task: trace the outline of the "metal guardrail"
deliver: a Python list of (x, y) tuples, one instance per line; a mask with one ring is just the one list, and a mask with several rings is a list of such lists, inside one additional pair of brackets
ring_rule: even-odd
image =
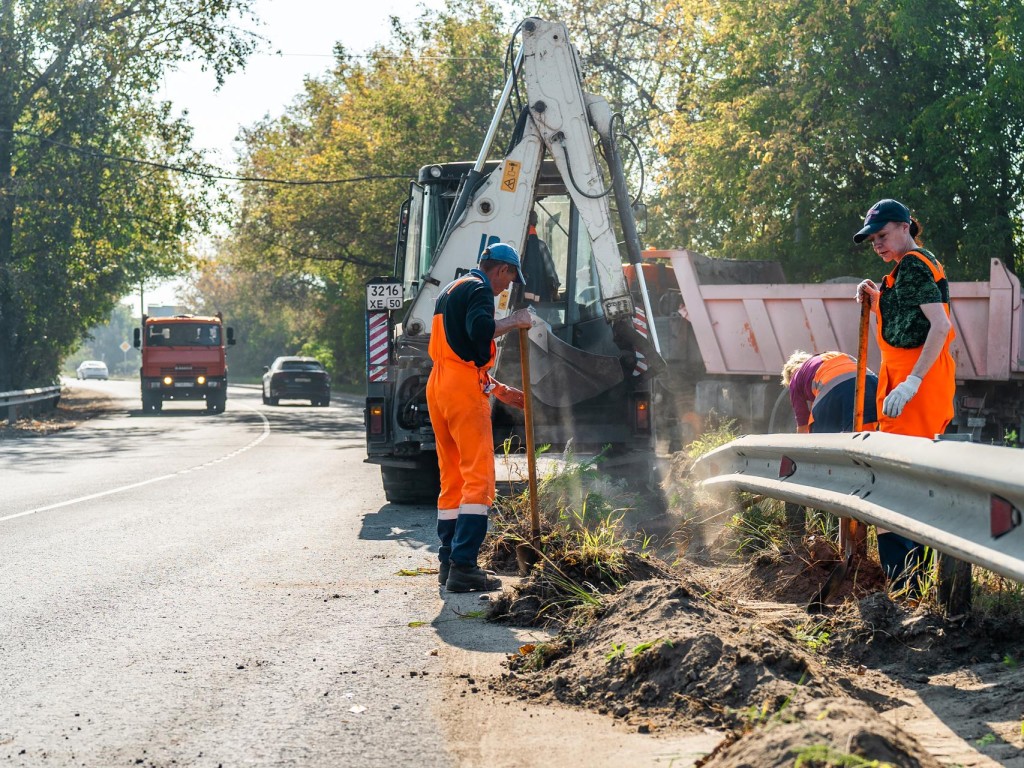
[(742, 437), (703, 456), (692, 469), (705, 487), (724, 487), (762, 494), (773, 498), (826, 511), (889, 529), (951, 556), (1024, 583), (1024, 450), (978, 444), (926, 439), (875, 432), (816, 435), (758, 435)]
[(29, 413), (34, 414), (44, 409), (55, 407), (61, 393), (60, 385), (0, 393), (0, 414), (5, 408), (7, 412), (7, 423), (12, 424), (19, 418), (19, 414)]

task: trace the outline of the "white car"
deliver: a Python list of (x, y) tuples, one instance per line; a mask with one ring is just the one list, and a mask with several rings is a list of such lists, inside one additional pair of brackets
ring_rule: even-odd
[(77, 379), (82, 380), (93, 378), (104, 380), (108, 380), (109, 374), (107, 365), (101, 361), (92, 361), (88, 360), (82, 362), (77, 369)]

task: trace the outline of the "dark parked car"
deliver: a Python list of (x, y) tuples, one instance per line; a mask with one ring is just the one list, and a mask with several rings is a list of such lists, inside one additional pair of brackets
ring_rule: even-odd
[(322, 364), (313, 357), (283, 356), (277, 358), (270, 367), (265, 367), (262, 382), (262, 403), (277, 406), (280, 399), (309, 399), (312, 405), (327, 406), (330, 402), (330, 377)]

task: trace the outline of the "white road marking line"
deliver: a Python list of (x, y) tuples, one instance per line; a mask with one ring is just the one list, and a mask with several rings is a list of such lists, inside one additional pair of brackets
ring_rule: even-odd
[(150, 479), (101, 492), (6, 516), (0, 518), (0, 523), (32, 514), (50, 511), (87, 501), (105, 497), (173, 478), (210, 467), (244, 453), (259, 444), (270, 435), (270, 424), (265, 415), (254, 408), (242, 405), (242, 407), (256, 414), (263, 421), (263, 428), (261, 434), (250, 443), (232, 452), (206, 463)]

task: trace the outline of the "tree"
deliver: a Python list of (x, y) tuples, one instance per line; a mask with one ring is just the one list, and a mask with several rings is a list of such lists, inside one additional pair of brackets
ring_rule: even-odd
[(453, 0), (443, 13), (427, 13), (407, 31), (395, 22), (391, 41), (372, 50), (365, 60), (350, 56), (339, 46), (334, 67), (325, 77), (311, 79), (283, 116), (261, 122), (244, 133), (246, 145), (242, 173), (247, 176), (293, 180), (300, 183), (246, 185), (230, 237), (219, 257), (234, 275), (246, 270), (279, 280), (297, 281), (309, 291), (308, 332), (315, 343), (332, 349), (336, 376), (343, 382), (361, 381), (365, 365), (363, 311), (366, 279), (391, 270), (398, 212), (419, 167), (438, 161), (470, 159), (476, 155), (493, 110), (493, 93), (503, 85), (502, 57), (506, 44), (504, 22), (491, 5), (480, 0)]
[[(202, 262), (183, 298), (190, 311), (205, 315), (223, 313), (225, 324), (234, 328), (239, 342), (228, 351), (231, 378), (260, 377), (264, 366), (268, 365), (279, 355), (300, 353), (303, 348), (315, 345), (324, 324), (320, 287), (299, 275), (237, 268), (228, 256), (226, 244), (221, 250), (222, 258)], [(322, 359), (330, 369), (330, 360)]]
[(842, 274), (876, 274), (880, 268), (874, 256), (849, 241), (867, 207), (882, 196), (905, 201), (924, 223), (926, 242), (944, 261), (953, 280), (985, 277), (991, 256), (1022, 268), (1024, 151), (1024, 10), (1018, 0), (937, 0), (933, 2), (857, 0), (837, 4), (815, 0), (666, 0), (666, 7), (682, 9), (688, 20), (671, 55), (679, 61), (679, 89), (660, 148), (666, 154), (664, 209), (676, 211), (674, 238), (683, 245), (735, 258), (777, 258), (785, 264), (791, 279), (815, 279)]
[(90, 327), (106, 317), (119, 297), (143, 279), (173, 275), (187, 260), (186, 244), (190, 233), (205, 226), (210, 212), (199, 182), (184, 181), (169, 166), (200, 170), (202, 160), (188, 149), (191, 132), (184, 121), (173, 119), (168, 105), (153, 103), (162, 71), (180, 61), (199, 58), (221, 78), (242, 63), (254, 40), (231, 26), (230, 18), (247, 11), (252, 0), (0, 0), (0, 391), (44, 382), (56, 375), (61, 361)]
[(64, 372), (73, 376), (79, 363), (85, 360), (100, 360), (108, 364), (111, 375), (137, 375), (140, 362), (139, 352), (133, 348), (124, 353), (120, 348), (121, 343), (132, 343), (134, 328), (138, 326), (138, 317), (133, 317), (130, 305), (118, 304), (111, 312), (106, 321), (89, 329), (80, 345), (63, 363)]

